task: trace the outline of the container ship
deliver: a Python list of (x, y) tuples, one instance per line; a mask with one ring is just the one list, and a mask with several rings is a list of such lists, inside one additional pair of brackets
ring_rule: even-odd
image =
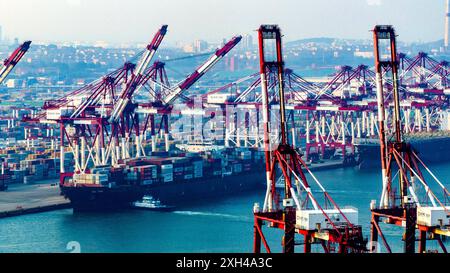
[[(446, 134), (443, 131), (441, 134), (435, 133), (427, 134), (429, 133), (419, 133), (408, 135), (406, 136), (406, 140), (412, 145), (413, 149), (417, 152), (419, 157), (426, 163), (437, 163), (450, 161), (450, 135)], [(357, 165), (359, 169), (368, 169), (379, 168), (381, 163), (380, 154), (380, 147), (378, 138), (355, 143), (357, 154)]]
[(261, 188), (265, 187), (265, 171), (262, 162), (264, 154), (256, 149), (244, 148), (225, 148), (218, 150), (206, 151), (194, 153), (181, 151), (152, 153), (151, 156), (125, 160), (117, 166), (99, 166), (92, 168), (90, 173), (76, 174), (61, 185), (61, 192), (71, 201), (74, 211), (86, 211), (112, 209), (128, 207), (134, 202), (140, 200), (147, 194), (167, 205), (179, 205), (183, 203)]

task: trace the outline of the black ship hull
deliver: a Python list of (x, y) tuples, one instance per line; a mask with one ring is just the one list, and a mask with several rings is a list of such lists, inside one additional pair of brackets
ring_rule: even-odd
[(199, 179), (195, 181), (174, 183), (166, 185), (164, 184), (158, 184), (149, 188), (149, 194), (163, 203), (170, 205), (178, 205), (186, 202), (198, 200), (205, 198), (210, 198), (218, 196), (224, 196), (236, 193), (263, 188), (266, 184), (265, 171), (249, 173), (244, 173), (240, 175), (225, 176), (220, 178)]
[(265, 171), (258, 172), (249, 172), (235, 175), (194, 179), (149, 185), (134, 185), (110, 187), (84, 187), (62, 186), (62, 192), (65, 196), (70, 199), (74, 211), (92, 211), (117, 209), (130, 207), (132, 202), (140, 200), (145, 195), (152, 195), (155, 199), (159, 199), (164, 205), (176, 205), (197, 200), (221, 196), (263, 188), (265, 185)]
[(61, 190), (65, 197), (70, 200), (74, 211), (98, 211), (111, 210), (129, 207), (132, 202), (142, 199), (145, 194), (145, 190), (143, 187), (133, 186), (123, 186), (111, 188), (105, 187), (84, 187), (62, 186)]
[[(435, 163), (446, 162), (450, 161), (450, 137), (431, 137), (429, 138), (413, 139), (409, 141), (421, 160), (426, 164), (431, 163)], [(380, 148), (379, 144), (357, 144), (358, 161), (358, 165), (359, 169), (369, 169), (380, 168), (381, 163), (380, 152)]]

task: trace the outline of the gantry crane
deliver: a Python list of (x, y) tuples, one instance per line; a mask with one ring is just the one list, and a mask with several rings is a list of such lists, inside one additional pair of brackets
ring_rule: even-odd
[[(127, 61), (123, 67), (88, 85), (57, 100), (49, 101), (45, 104), (45, 112), (38, 115), (31, 120), (43, 123), (60, 124), (60, 157), (62, 163), (66, 153), (72, 153), (74, 160), (74, 173), (89, 173), (93, 166), (105, 165), (116, 166), (125, 160), (146, 155), (142, 142), (146, 140), (147, 125), (149, 119), (154, 120), (154, 115), (163, 113), (166, 117), (166, 125), (172, 105), (177, 97), (183, 97), (183, 93), (197, 81), (240, 41), (241, 37), (237, 36), (216, 51), (206, 62), (179, 84), (174, 87), (170, 87), (164, 69), (164, 63), (157, 61), (151, 64), (152, 59), (166, 32), (168, 26), (163, 26), (157, 32), (141, 56), (137, 66)], [(60, 183), (64, 184), (65, 178), (69, 178), (74, 174), (65, 170), (61, 162), (61, 172)], [(141, 88), (150, 91), (150, 98), (143, 101), (139, 92)], [(147, 86), (154, 83), (162, 86), (161, 90), (149, 90)], [(150, 122), (152, 132), (155, 127), (154, 122)]]
[(134, 70), (131, 79), (127, 84), (121, 94), (119, 99), (116, 103), (114, 107), (110, 118), (110, 122), (116, 122), (124, 110), (127, 106), (133, 94), (138, 87), (139, 82), (144, 75), (146, 70), (150, 63), (155, 53), (162, 41), (166, 33), (167, 29), (167, 25), (163, 25), (159, 31), (157, 32), (152, 41), (147, 47), (147, 51), (142, 57), (137, 66)]
[[(168, 116), (172, 111), (174, 103), (177, 98), (184, 98), (185, 100), (189, 100), (184, 96), (184, 92), (190, 88), (194, 84), (206, 73), (238, 44), (242, 37), (240, 36), (234, 36), (229, 41), (219, 48), (203, 63), (191, 74), (188, 76), (178, 84), (173, 87), (168, 87), (167, 84), (163, 84), (159, 94), (153, 94), (155, 101), (148, 103), (139, 105), (135, 112), (146, 114), (144, 130), (147, 129), (147, 124), (150, 123), (153, 151), (155, 148), (155, 114), (159, 114), (162, 116), (160, 124), (164, 127), (164, 139), (167, 151), (169, 148), (168, 144), (169, 136)], [(146, 82), (144, 82), (139, 85), (141, 86)]]
[[(284, 65), (282, 52), (281, 33), (278, 25), (262, 25), (258, 30), (262, 102), (264, 137), (264, 144), (267, 184), (266, 194), (262, 210), (257, 203), (254, 207), (254, 252), (259, 253), (261, 249), (261, 240), (267, 252), (271, 251), (262, 229), (263, 223), (267, 223), (271, 227), (279, 228), (284, 230), (282, 244), (284, 253), (293, 253), (295, 245), (295, 233), (304, 235), (304, 252), (311, 252), (311, 245), (318, 242), (322, 245), (324, 252), (332, 252), (335, 244), (339, 245), (338, 252), (342, 253), (353, 252), (362, 252), (366, 250), (366, 241), (362, 235), (362, 228), (357, 224), (358, 218), (358, 210), (349, 208), (341, 209), (318, 180), (310, 171), (297, 150), (292, 147), (288, 140), (287, 131), (284, 85)], [(271, 137), (271, 128), (276, 120), (271, 120), (269, 112), (273, 109), (274, 104), (268, 101), (267, 75), (269, 71), (276, 73), (278, 78), (277, 85), (279, 101), (278, 125), (280, 134), (279, 139)], [(319, 189), (323, 194), (323, 203), (314, 195), (310, 184), (303, 170), (308, 172)], [(276, 186), (278, 180), (283, 181), (283, 189), (280, 193)]]
[[(404, 245), (403, 252), (408, 253), (415, 253), (416, 237), (416, 230), (419, 230), (419, 252), (424, 252), (426, 248), (427, 233), (437, 240), (443, 251), (447, 252), (440, 236), (450, 236), (450, 212), (450, 207), (445, 205), (449, 199), (449, 192), (445, 187), (418, 156), (413, 147), (404, 140), (400, 105), (398, 65), (395, 29), (390, 25), (376, 25), (373, 31), (376, 78), (379, 136), (381, 158), (382, 190), (378, 208), (374, 199), (371, 204), (372, 217), (371, 222), (371, 252), (378, 251), (375, 244), (380, 236), (387, 251), (392, 252), (379, 224), (382, 219), (386, 223), (404, 227), (403, 237)], [(388, 123), (385, 113), (389, 105), (386, 101), (387, 96), (383, 87), (386, 80), (384, 77), (389, 73), (392, 86), (393, 114), (392, 121)], [(435, 182), (438, 189), (442, 190), (442, 198), (435, 193), (423, 174), (422, 169), (429, 173)], [(389, 124), (392, 128), (392, 135), (388, 135)]]
[(4, 61), (3, 65), (0, 69), (0, 85), (8, 75), (21, 59), (29, 49), (31, 42), (32, 41), (27, 41), (15, 49), (11, 55)]
[[(164, 37), (167, 31), (167, 25), (163, 25), (155, 34), (151, 42), (147, 46), (139, 61), (137, 66), (132, 65), (132, 71), (130, 79), (126, 83), (122, 91), (118, 97), (118, 99), (112, 98), (113, 107), (111, 116), (109, 121), (116, 121), (116, 117), (120, 115), (123, 110), (127, 107), (130, 99), (137, 87), (139, 82), (145, 73), (151, 62)], [(71, 118), (75, 118), (79, 116), (87, 107), (95, 105), (99, 103), (101, 96), (95, 96), (95, 94), (91, 94), (85, 101), (78, 106), (76, 110), (72, 113)]]

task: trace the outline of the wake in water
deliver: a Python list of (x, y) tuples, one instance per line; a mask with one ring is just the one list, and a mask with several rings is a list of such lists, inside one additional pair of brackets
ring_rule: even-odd
[(172, 213), (180, 214), (184, 215), (195, 216), (216, 217), (229, 219), (241, 221), (251, 221), (251, 218), (246, 216), (242, 216), (229, 214), (217, 213), (210, 212), (190, 211), (173, 211)]

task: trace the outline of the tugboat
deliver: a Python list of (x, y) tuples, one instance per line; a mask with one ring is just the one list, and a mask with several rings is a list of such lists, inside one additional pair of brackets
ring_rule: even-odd
[(143, 197), (141, 201), (136, 201), (132, 203), (132, 207), (136, 208), (137, 209), (143, 209), (153, 211), (158, 211), (169, 212), (175, 210), (175, 206), (171, 206), (165, 205), (160, 202), (160, 200), (155, 200), (152, 196), (148, 196), (148, 195)]

